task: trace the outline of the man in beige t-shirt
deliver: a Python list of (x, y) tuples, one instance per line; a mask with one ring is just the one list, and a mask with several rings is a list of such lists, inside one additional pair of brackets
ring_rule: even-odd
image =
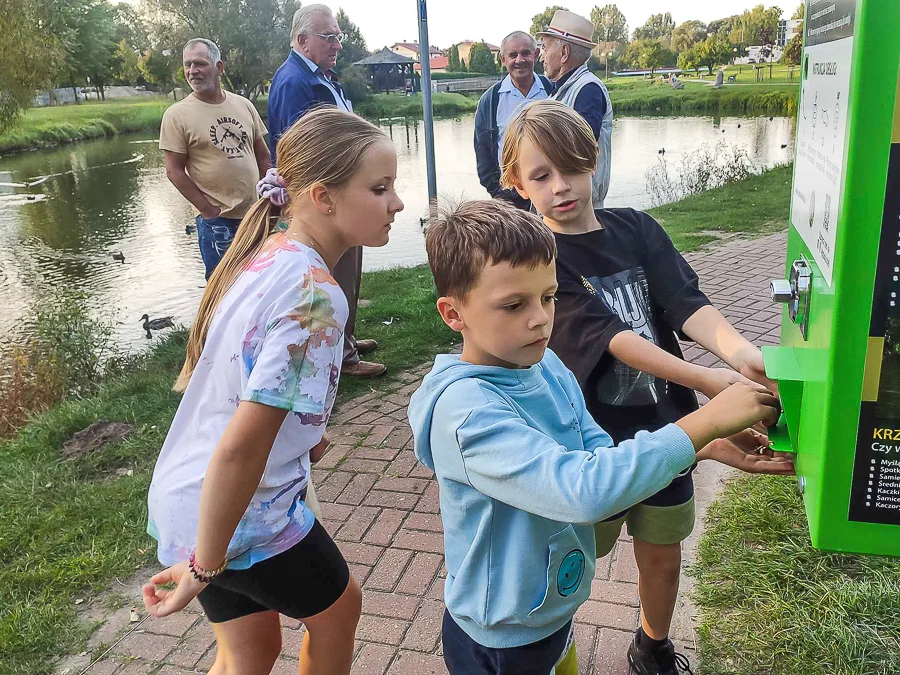
[(247, 99), (224, 90), (220, 82), (224, 67), (218, 47), (211, 41), (199, 38), (188, 41), (183, 52), (184, 74), (194, 93), (169, 108), (164, 115), (160, 133), (160, 147), (164, 152), (167, 177), (198, 212), (196, 219), (200, 250), (208, 278), (232, 241), (240, 221), (256, 199), (256, 183), (270, 167), (270, 155), (264, 138), (267, 131), (254, 105)]

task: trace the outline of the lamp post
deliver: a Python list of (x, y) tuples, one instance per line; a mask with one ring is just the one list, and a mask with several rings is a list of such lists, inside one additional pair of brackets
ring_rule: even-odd
[[(426, 142), (426, 169), (430, 210), (430, 217), (434, 215), (436, 209), (437, 199), (433, 121), (430, 57), (430, 46), (428, 30), (426, 0), (417, 0), (417, 11), (419, 27), (420, 60), (421, 66), (423, 111)], [(421, 59), (421, 48), (426, 49), (426, 57)]]

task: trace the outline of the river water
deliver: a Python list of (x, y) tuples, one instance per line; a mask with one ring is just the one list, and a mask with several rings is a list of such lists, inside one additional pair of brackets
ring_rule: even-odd
[[(190, 323), (205, 283), (195, 235), (184, 230), (193, 221), (190, 206), (168, 182), (155, 136), (127, 135), (122, 137), (0, 158), (0, 184), (36, 182), (32, 187), (0, 187), (0, 342), (12, 342), (27, 332), (27, 320), (37, 299), (56, 286), (86, 292), (91, 312), (99, 319), (113, 323), (121, 346), (131, 350), (147, 343), (140, 325), (141, 314), (173, 316), (177, 322)], [(660, 148), (671, 165), (677, 165), (680, 157), (704, 144), (714, 145), (722, 139), (745, 148), (755, 166), (761, 169), (790, 160), (793, 149), (793, 123), (789, 118), (621, 117), (614, 122), (612, 177), (607, 206), (651, 207), (645, 179), (646, 170), (658, 161)], [(397, 218), (387, 247), (365, 250), (364, 263), (366, 271), (425, 262), (424, 243), (419, 219), (428, 213), (423, 122), (384, 124), (398, 151), (398, 191), (406, 206)], [(487, 196), (476, 176), (473, 144), (474, 116), (435, 121), (438, 192), (443, 201)], [(112, 259), (121, 251), (125, 263)]]

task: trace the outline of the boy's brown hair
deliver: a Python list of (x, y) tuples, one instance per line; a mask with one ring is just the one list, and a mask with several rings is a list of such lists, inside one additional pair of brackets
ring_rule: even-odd
[(502, 171), (500, 181), (502, 188), (512, 188), (517, 184), (522, 185), (518, 169), (521, 144), (527, 137), (561, 171), (568, 174), (591, 173), (596, 169), (599, 148), (590, 126), (581, 115), (568, 106), (558, 101), (546, 99), (525, 106), (511, 121), (506, 129), (502, 153)]
[(436, 223), (430, 226), (426, 234), (426, 250), (438, 294), (463, 300), (468, 292), (475, 286), (484, 267), (505, 262), (514, 267), (527, 266), (532, 269), (541, 264), (549, 264), (556, 259), (556, 244), (552, 233), (537, 215), (521, 210), (502, 200), (466, 201), (450, 211), (443, 213)]

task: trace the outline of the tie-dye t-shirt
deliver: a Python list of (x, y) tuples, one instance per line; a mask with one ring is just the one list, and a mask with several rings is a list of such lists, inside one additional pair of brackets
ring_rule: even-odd
[(229, 568), (241, 569), (289, 549), (309, 533), (315, 518), (303, 502), (310, 472), (309, 449), (321, 440), (335, 398), (343, 352), (343, 332), (348, 313), (346, 298), (316, 251), (282, 234), (271, 236), (263, 251), (246, 267), (221, 302), (210, 325), (204, 348), (174, 419), (155, 468), (149, 495), (149, 532), (158, 542), (158, 559), (167, 566), (187, 559), (195, 548), (202, 483), (213, 452), (240, 401), (251, 401), (290, 410), (275, 440), (260, 483), (228, 547)]

